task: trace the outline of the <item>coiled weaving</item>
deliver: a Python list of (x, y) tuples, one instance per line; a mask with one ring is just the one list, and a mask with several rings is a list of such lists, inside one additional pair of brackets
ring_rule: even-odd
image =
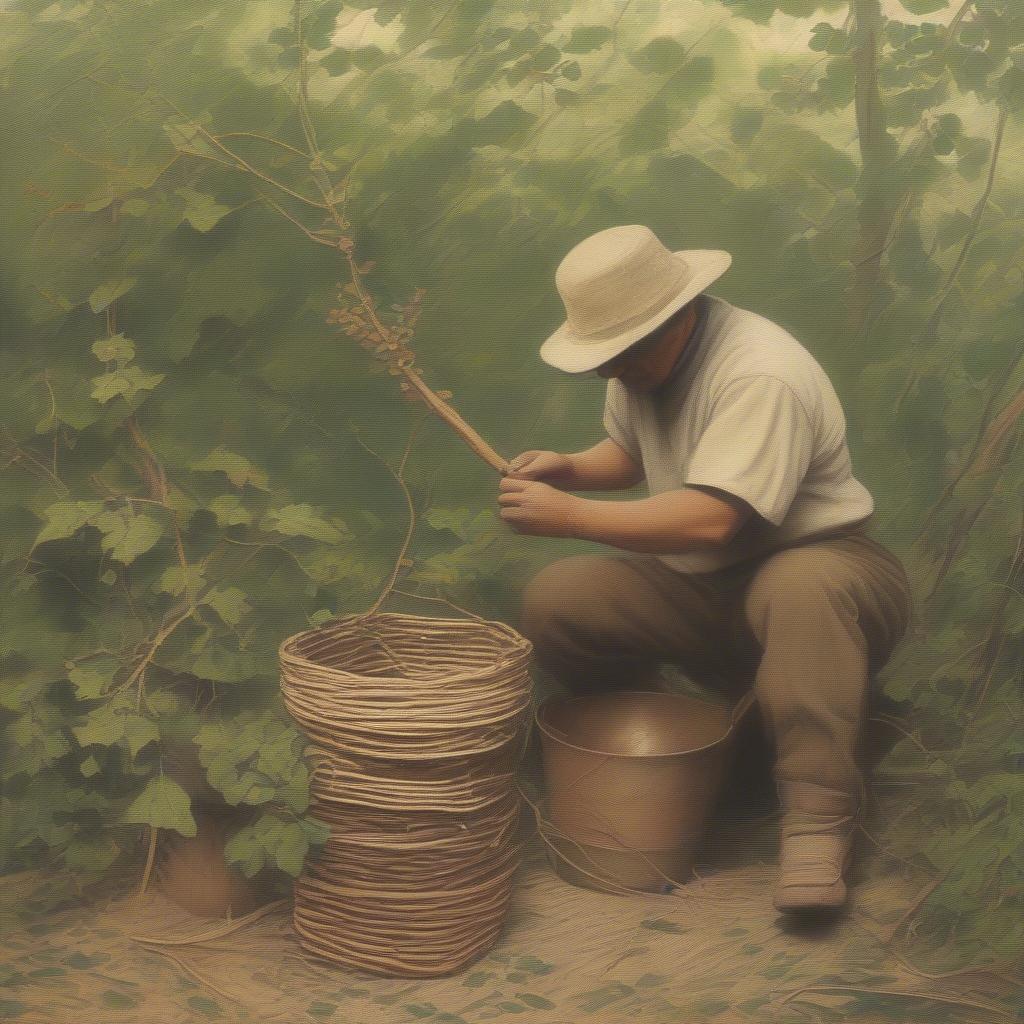
[(311, 741), (311, 814), (328, 825), (332, 833), (295, 885), (294, 925), (301, 944), (311, 952), (368, 972), (407, 977), (432, 977), (456, 971), (484, 953), (498, 937), (505, 918), (520, 857), (520, 800), (514, 774), (531, 719), (530, 643), (507, 624), (481, 619), (457, 620), (382, 611), (369, 616), (346, 616), (288, 638), (280, 645), (281, 685), (286, 707)]

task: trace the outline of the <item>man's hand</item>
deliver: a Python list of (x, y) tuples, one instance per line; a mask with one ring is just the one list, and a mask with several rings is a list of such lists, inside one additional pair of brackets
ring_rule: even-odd
[(501, 518), (517, 533), (556, 537), (574, 537), (579, 535), (581, 514), (586, 499), (559, 490), (545, 483), (538, 481), (517, 479), (506, 475), (500, 482), (498, 500)]
[(546, 481), (550, 482), (565, 481), (571, 477), (574, 469), (572, 461), (569, 456), (552, 451), (536, 450), (529, 450), (518, 455), (509, 462), (507, 476), (514, 479)]

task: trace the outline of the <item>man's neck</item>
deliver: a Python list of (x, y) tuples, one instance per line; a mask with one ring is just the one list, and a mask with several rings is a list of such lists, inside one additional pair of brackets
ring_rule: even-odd
[(691, 303), (692, 311), (689, 318), (688, 329), (671, 369), (665, 379), (657, 390), (660, 391), (681, 372), (683, 367), (689, 363), (699, 344), (707, 314), (708, 299), (706, 295), (701, 292)]

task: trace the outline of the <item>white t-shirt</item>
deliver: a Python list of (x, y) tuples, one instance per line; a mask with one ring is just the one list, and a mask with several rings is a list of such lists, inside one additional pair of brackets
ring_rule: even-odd
[(687, 572), (711, 571), (807, 537), (866, 520), (875, 509), (871, 494), (853, 476), (841, 404), (826, 374), (809, 352), (778, 324), (717, 297), (704, 294), (705, 315), (666, 382), (654, 394), (633, 394), (618, 379), (608, 379), (603, 423), (609, 435), (643, 468), (650, 495), (697, 484), (717, 488), (744, 500), (757, 512), (726, 546), (658, 556), (676, 570)]

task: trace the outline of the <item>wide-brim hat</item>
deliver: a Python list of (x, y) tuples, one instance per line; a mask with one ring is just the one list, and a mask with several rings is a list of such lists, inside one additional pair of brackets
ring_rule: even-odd
[(669, 251), (650, 229), (641, 225), (627, 225), (605, 229), (581, 241), (566, 255), (556, 270), (556, 285), (565, 306), (567, 319), (540, 347), (541, 358), (550, 365), (570, 373), (580, 373), (595, 369), (649, 334), (722, 275), (730, 265), (733, 257), (725, 250), (691, 250)]

